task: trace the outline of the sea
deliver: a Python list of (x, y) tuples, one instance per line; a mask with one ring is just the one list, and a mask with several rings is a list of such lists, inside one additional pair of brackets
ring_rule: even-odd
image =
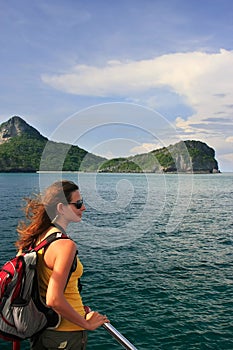
[[(68, 233), (77, 243), (79, 256), (84, 266), (82, 297), (84, 304), (108, 316), (113, 326), (139, 350), (194, 350), (198, 349), (233, 350), (233, 177), (233, 173), (209, 174), (140, 174), (64, 173), (0, 174), (1, 201), (0, 222), (1, 237), (0, 250), (0, 264), (13, 257), (16, 252), (14, 244), (17, 238), (16, 224), (24, 218), (23, 206), (25, 198), (41, 191), (54, 181), (61, 179), (69, 179), (79, 184), (86, 208), (82, 222), (69, 225)], [(124, 348), (102, 327), (88, 333), (88, 350), (119, 350)], [(0, 340), (0, 350), (12, 349), (12, 344)], [(21, 344), (21, 349), (29, 350), (29, 342), (24, 340)]]

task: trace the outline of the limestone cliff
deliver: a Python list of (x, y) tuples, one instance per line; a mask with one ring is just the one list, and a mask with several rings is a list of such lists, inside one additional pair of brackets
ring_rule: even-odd
[(218, 163), (215, 157), (215, 151), (206, 144), (200, 141), (190, 140), (182, 141), (170, 146), (161, 148), (147, 153), (125, 158), (118, 158), (107, 161), (100, 168), (100, 172), (133, 172), (164, 173), (219, 173)]
[(5, 142), (14, 137), (19, 136), (25, 134), (30, 136), (31, 137), (47, 139), (43, 136), (34, 128), (28, 124), (21, 118), (17, 116), (13, 116), (13, 117), (8, 120), (8, 121), (1, 124), (0, 127), (0, 144), (1, 144)]

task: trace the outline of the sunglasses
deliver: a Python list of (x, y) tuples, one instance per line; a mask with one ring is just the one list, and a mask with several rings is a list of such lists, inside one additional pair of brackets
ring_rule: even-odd
[(76, 202), (72, 202), (68, 203), (74, 205), (77, 209), (81, 209), (81, 208), (83, 205), (83, 199), (81, 199)]

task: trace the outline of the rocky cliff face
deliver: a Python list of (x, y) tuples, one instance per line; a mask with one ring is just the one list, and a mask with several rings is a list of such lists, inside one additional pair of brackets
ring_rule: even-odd
[[(215, 173), (219, 172), (218, 163), (215, 157), (215, 153), (214, 149), (208, 146), (207, 144), (200, 141), (192, 140), (186, 140), (188, 141), (181, 142), (169, 147), (169, 151), (174, 155), (175, 166), (177, 171), (182, 172), (210, 173)], [(183, 144), (186, 147), (187, 153), (181, 150), (181, 145), (183, 149)]]
[(40, 134), (37, 130), (28, 124), (21, 118), (17, 116), (15, 116), (11, 118), (6, 122), (1, 124), (0, 129), (0, 144), (4, 143), (5, 142), (14, 137), (19, 136), (23, 134), (27, 134), (31, 137), (47, 139), (45, 137)]
[[(14, 116), (6, 122), (0, 125), (0, 172), (35, 172), (39, 170), (50, 171), (60, 171), (62, 166), (62, 171), (96, 171), (101, 163), (107, 159), (105, 159), (94, 155), (79, 147), (63, 143), (55, 142), (49, 140), (40, 134), (41, 133), (28, 124), (20, 117)], [(45, 157), (43, 153), (47, 146), (47, 152)]]
[(155, 150), (145, 154), (141, 154), (127, 158), (119, 158), (107, 161), (102, 164), (100, 170), (102, 172), (137, 172), (160, 173), (219, 173), (218, 164), (215, 158), (215, 151), (206, 144), (202, 142), (193, 140), (189, 140), (187, 141), (182, 141), (170, 146)]

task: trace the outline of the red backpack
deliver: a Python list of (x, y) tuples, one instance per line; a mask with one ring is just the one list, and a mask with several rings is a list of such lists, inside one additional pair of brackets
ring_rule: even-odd
[[(5, 263), (3, 267), (0, 270), (0, 337), (6, 340), (12, 341), (17, 340), (23, 340), (31, 337), (37, 333), (48, 327), (55, 328), (60, 324), (60, 316), (51, 308), (46, 305), (42, 300), (40, 296), (38, 282), (36, 267), (37, 261), (37, 252), (41, 249), (47, 247), (49, 244), (58, 239), (69, 239), (68, 236), (60, 232), (57, 232), (50, 235), (37, 246), (18, 256)], [(71, 274), (74, 269), (72, 269)]]

